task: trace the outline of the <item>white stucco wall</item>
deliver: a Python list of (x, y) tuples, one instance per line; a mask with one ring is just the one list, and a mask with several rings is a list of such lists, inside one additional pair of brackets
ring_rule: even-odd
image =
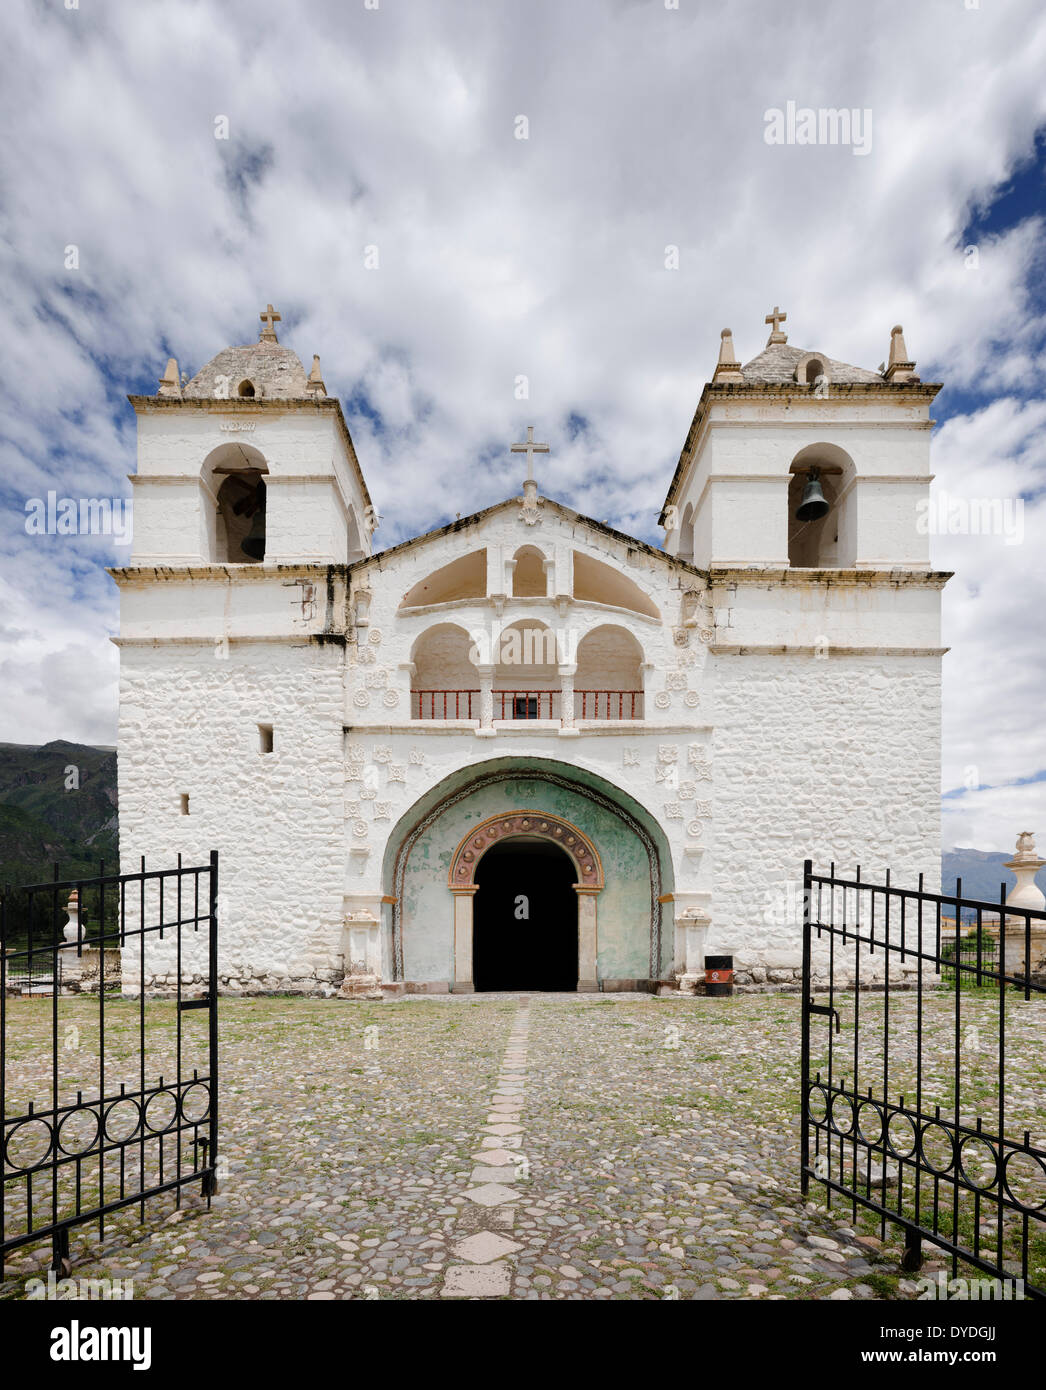
[[(912, 887), (922, 872), (931, 891), (938, 887), (940, 867), (939, 751), (940, 743), (940, 679), (938, 658), (853, 656), (759, 655), (717, 657), (714, 668), (714, 755), (716, 814), (713, 838), (712, 918), (708, 950), (734, 954), (738, 970), (781, 981), (794, 978), (801, 964), (801, 887), (803, 858), (813, 858), (815, 872), (827, 872), (831, 862), (850, 877), (859, 864), (863, 878), (881, 883), (887, 868), (898, 885)], [(881, 975), (882, 956), (861, 956), (863, 978)], [(845, 978), (853, 960), (841, 958), (838, 979)]]
[[(123, 872), (137, 871), (143, 853), (149, 868), (171, 868), (178, 852), (187, 866), (206, 863), (211, 849), (219, 850), (220, 971), (223, 988), (299, 988), (340, 978), (339, 963), (345, 866), (341, 648), (314, 644), (296, 646), (274, 643), (231, 643), (227, 658), (217, 657), (213, 647), (184, 644), (122, 647), (118, 768), (121, 857)], [(166, 946), (149, 937), (146, 975), (173, 971), (174, 938), (168, 935)], [(186, 936), (183, 949), (194, 974), (203, 968), (207, 938), (202, 934), (195, 944)], [(139, 962), (132, 951), (124, 955), (125, 985), (136, 988)], [(260, 753), (258, 723), (273, 725), (274, 751)], [(190, 815), (181, 814), (181, 795), (189, 794)]]

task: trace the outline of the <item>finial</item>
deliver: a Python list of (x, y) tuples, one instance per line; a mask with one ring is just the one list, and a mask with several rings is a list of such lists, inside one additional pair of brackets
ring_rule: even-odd
[(312, 368), (307, 383), (306, 389), (308, 393), (323, 396), (327, 395), (326, 387), (322, 379), (320, 367), (320, 356), (314, 354)]
[(781, 310), (775, 305), (773, 311), (765, 317), (764, 323), (772, 324), (772, 330), (766, 346), (776, 343), (787, 343), (787, 334), (780, 330), (780, 324), (787, 320), (787, 314)]
[(274, 324), (282, 320), (280, 313), (274, 309), (270, 302), (259, 316), (264, 326), (260, 333), (259, 341), (269, 341), (278, 342)]
[(173, 357), (169, 357), (164, 374), (159, 380), (157, 395), (181, 397), (181, 387), (177, 360)]
[(713, 382), (734, 381), (743, 381), (740, 363), (737, 359), (730, 328), (724, 328), (721, 332), (721, 342), (717, 364), (712, 378)]
[(903, 336), (903, 329), (901, 325), (895, 325), (892, 329), (888, 362), (884, 375), (887, 382), (915, 380), (915, 362), (909, 359)]

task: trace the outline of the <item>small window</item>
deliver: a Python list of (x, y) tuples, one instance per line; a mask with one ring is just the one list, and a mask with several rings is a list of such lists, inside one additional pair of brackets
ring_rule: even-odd
[(814, 358), (808, 362), (806, 369), (806, 382), (811, 386), (815, 385), (819, 377), (823, 375), (825, 370), (823, 362), (818, 359)]
[(273, 752), (274, 743), (273, 740), (273, 726), (270, 724), (258, 724), (259, 736), (259, 751), (263, 754), (268, 754)]
[(187, 816), (190, 814), (189, 805), (189, 793), (182, 793), (180, 796), (180, 810), (181, 814)]
[(255, 389), (252, 382), (247, 378), (239, 384), (238, 391), (239, 397), (255, 397)]
[(538, 709), (538, 696), (514, 696), (513, 701), (513, 718), (517, 720), (524, 719), (535, 719), (539, 718)]

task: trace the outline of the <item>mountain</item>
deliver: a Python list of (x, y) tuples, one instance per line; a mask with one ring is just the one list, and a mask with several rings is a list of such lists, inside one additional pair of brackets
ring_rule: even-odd
[(51, 879), (57, 861), (62, 879), (97, 874), (99, 861), (104, 859), (110, 872), (118, 869), (116, 750), (59, 740), (40, 746), (0, 743), (0, 883), (14, 886)]
[[(1005, 862), (1013, 857), (1013, 852), (989, 852), (966, 847), (957, 847), (942, 853), (942, 885), (945, 892), (954, 891), (956, 877), (961, 876), (963, 896), (998, 903), (1001, 883), (1005, 883), (1007, 891), (1015, 884), (1016, 878), (1012, 871), (1004, 867)], [(1036, 875), (1036, 884), (1046, 893), (1046, 868)]]

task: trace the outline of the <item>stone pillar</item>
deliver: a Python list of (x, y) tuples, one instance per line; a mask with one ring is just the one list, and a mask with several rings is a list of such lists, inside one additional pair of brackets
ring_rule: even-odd
[(341, 998), (378, 1000), (384, 997), (381, 990), (381, 962), (380, 919), (371, 908), (363, 908), (346, 916), (342, 939), (342, 947), (345, 964), (345, 974), (339, 993)]
[(690, 906), (675, 918), (677, 964), (681, 963), (682, 969), (677, 977), (680, 994), (696, 995), (698, 985), (704, 983), (704, 966), (705, 944), (710, 923), (710, 916), (699, 908)]
[(560, 734), (566, 736), (576, 736), (580, 733), (575, 726), (574, 707), (574, 677), (576, 673), (576, 665), (559, 665), (558, 670), (560, 681), (560, 698), (561, 720)]
[(598, 980), (598, 954), (597, 899), (599, 889), (575, 884), (578, 901), (578, 992), (597, 992), (599, 987)]
[(480, 684), (480, 724), (476, 731), (478, 736), (492, 737), (496, 734), (493, 725), (494, 710), (493, 689), (494, 666), (490, 665), (481, 665), (476, 668)]
[(474, 993), (473, 970), (473, 899), (479, 887), (475, 885), (451, 889), (454, 905), (454, 980), (451, 987), (451, 993)]
[[(1003, 939), (999, 942), (1006, 975), (1037, 974), (1043, 972), (1046, 955), (1046, 922), (1040, 919), (1006, 915), (1004, 924)], [(1036, 852), (1033, 832), (1022, 832), (1018, 837), (1014, 857), (1004, 865), (1013, 871), (1017, 881), (1006, 897), (1006, 906), (1040, 912), (1046, 909), (1046, 898), (1035, 882), (1035, 875), (1046, 863)], [(1030, 960), (1028, 948), (1030, 936)]]

